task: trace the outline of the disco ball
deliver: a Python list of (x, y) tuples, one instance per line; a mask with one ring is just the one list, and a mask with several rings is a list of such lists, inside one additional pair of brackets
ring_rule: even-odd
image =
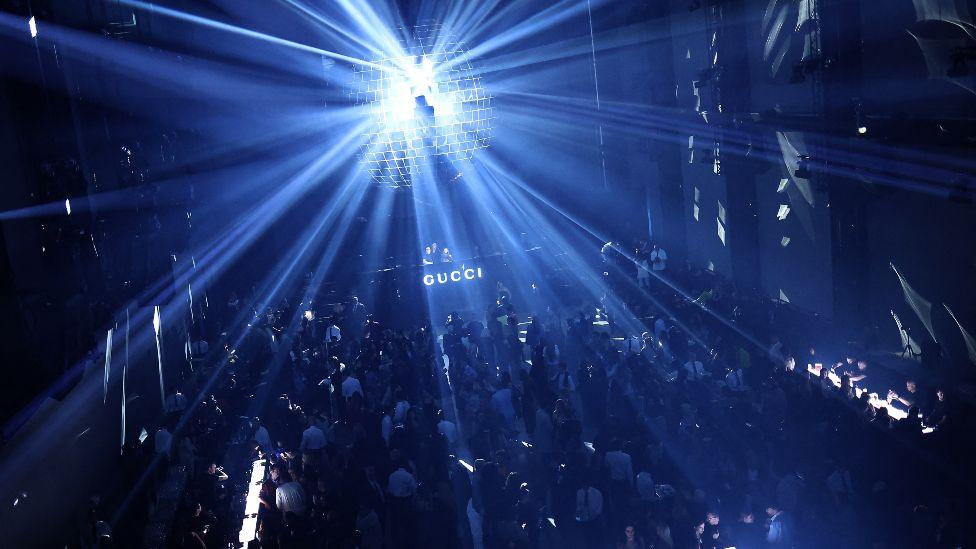
[(356, 104), (367, 109), (371, 118), (371, 124), (364, 137), (360, 158), (364, 168), (377, 183), (392, 187), (410, 187), (424, 174), (429, 178), (457, 178), (461, 169), (460, 163), (471, 160), (477, 151), (489, 147), (494, 114), (492, 98), (485, 90), (480, 76), (461, 42), (438, 25), (421, 25), (413, 28), (409, 40), (404, 38), (397, 56), (373, 58), (370, 63), (354, 66), (353, 96)]

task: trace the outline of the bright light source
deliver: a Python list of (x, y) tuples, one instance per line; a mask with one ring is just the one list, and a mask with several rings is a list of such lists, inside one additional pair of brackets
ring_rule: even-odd
[(31, 16), (28, 23), (30, 32), (32, 38), (36, 38), (38, 34), (37, 26), (35, 17)]
[(857, 128), (858, 134), (863, 135), (867, 133), (868, 129), (866, 126), (860, 126)]
[(65, 202), (65, 207), (67, 214), (67, 215), (71, 215), (71, 208), (70, 199), (66, 199)]
[(373, 121), (362, 148), (361, 161), (374, 180), (390, 187), (411, 186), (414, 177), (441, 161), (447, 161), (455, 167), (457, 162), (470, 160), (476, 151), (489, 147), (493, 114), (493, 98), (486, 93), (481, 80), (462, 43), (436, 24), (414, 27), (412, 39), (401, 44), (401, 50), (371, 61), (370, 65), (356, 66), (352, 94), (357, 105), (366, 107)]
[(781, 204), (776, 215), (777, 219), (782, 221), (786, 219), (790, 212), (790, 206), (785, 204)]
[(159, 336), (161, 327), (160, 310), (159, 305), (154, 306), (154, 310), (152, 324), (156, 335)]

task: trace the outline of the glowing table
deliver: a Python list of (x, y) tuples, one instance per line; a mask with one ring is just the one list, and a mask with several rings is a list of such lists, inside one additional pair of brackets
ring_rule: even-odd
[(258, 513), (260, 508), (260, 493), (264, 481), (267, 468), (265, 461), (259, 458), (252, 463), (251, 477), (248, 486), (248, 491), (245, 502), (245, 507), (244, 516), (241, 529), (239, 535), (239, 542), (245, 545), (256, 538), (258, 517)]

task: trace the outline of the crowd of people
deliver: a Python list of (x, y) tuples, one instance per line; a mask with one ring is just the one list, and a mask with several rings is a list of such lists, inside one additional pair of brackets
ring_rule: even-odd
[[(909, 418), (893, 422), (884, 405), (857, 398), (852, 388), (866, 369), (853, 357), (815, 378), (802, 367), (812, 349), (805, 335), (780, 333), (776, 328), (790, 325), (753, 297), (701, 271), (651, 268), (669, 283), (622, 284), (615, 291), (626, 307), (615, 313), (600, 303), (519, 312), (503, 284), (483, 314), (451, 314), (442, 326), (430, 326), (419, 313), (414, 328), (394, 330), (372, 321), (357, 298), (323, 329), (307, 315), (294, 335), (287, 334), (288, 319), (302, 315), (300, 303), (263, 314), (242, 347), (218, 346), (204, 371), (218, 382), (206, 394), (188, 426), (169, 434), (186, 408), (176, 398), (169, 429), (155, 437), (155, 452), (191, 471), (170, 538), (176, 547), (224, 547), (238, 538), (251, 460), (265, 459), (269, 474), (260, 488), (259, 528), (247, 547), (289, 548), (534, 547), (704, 548), (813, 547), (959, 547), (966, 538), (964, 494), (971, 483), (939, 448), (954, 442), (961, 423), (944, 390), (929, 396), (915, 381), (886, 401), (909, 409)], [(663, 250), (649, 245), (638, 261), (666, 261)], [(840, 388), (826, 380), (830, 370), (843, 377)], [(923, 421), (937, 430), (923, 436)]]

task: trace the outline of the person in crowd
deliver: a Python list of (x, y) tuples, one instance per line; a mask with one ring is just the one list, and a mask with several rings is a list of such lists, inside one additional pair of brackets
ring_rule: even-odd
[(736, 546), (730, 533), (721, 522), (720, 515), (717, 510), (709, 510), (706, 514), (701, 537), (701, 547), (704, 549), (723, 549)]
[(766, 538), (766, 546), (774, 548), (787, 548), (792, 547), (793, 541), (793, 534), (791, 521), (791, 517), (783, 510), (777, 506), (772, 505), (767, 507)]
[(645, 542), (643, 537), (638, 534), (636, 528), (632, 525), (628, 524), (624, 529), (621, 538), (617, 543), (617, 549), (648, 549), (649, 545)]
[(905, 392), (899, 393), (893, 390), (889, 390), (887, 397), (888, 404), (892, 404), (896, 402), (907, 408), (914, 406), (928, 411), (928, 403), (920, 390), (915, 380), (909, 378), (905, 385)]
[(635, 260), (637, 284), (639, 288), (648, 289), (650, 288), (651, 265), (648, 256), (640, 256)]
[(262, 423), (260, 418), (255, 417), (252, 426), (253, 432), (252, 439), (257, 447), (266, 455), (270, 455), (273, 450), (273, 444), (270, 434), (267, 429)]
[(341, 393), (343, 398), (348, 399), (352, 398), (357, 393), (361, 398), (363, 395), (363, 390), (360, 381), (350, 372), (347, 370), (343, 372), (343, 380), (341, 384)]
[(649, 256), (652, 270), (656, 272), (664, 272), (667, 268), (667, 264), (668, 256), (665, 250), (659, 247), (657, 243), (653, 243), (651, 246), (651, 250)]
[(318, 453), (326, 446), (327, 442), (325, 433), (310, 419), (308, 422), (308, 427), (303, 431), (298, 449), (303, 452)]
[[(519, 337), (520, 304), (503, 285), (480, 305), (486, 320), (449, 322), (433, 331), (421, 310), (412, 328), (366, 321), (365, 307), (355, 298), (341, 317), (343, 337), (312, 337), (310, 322), (282, 335), (278, 350), (246, 340), (233, 344), (235, 360), (214, 377), (215, 387), (196, 409), (184, 407), (185, 425), (170, 432), (166, 417), (147, 431), (157, 433), (140, 458), (138, 444), (124, 448), (125, 462), (164, 461), (161, 471), (195, 461), (174, 533), (184, 546), (222, 547), (237, 540), (243, 521), (236, 504), (253, 491), (261, 505), (252, 547), (552, 547), (571, 539), (581, 546), (633, 548), (864, 546), (911, 531), (912, 547), (942, 547), (959, 538), (961, 512), (949, 501), (914, 513), (915, 502), (939, 500), (926, 483), (947, 478), (941, 471), (918, 466), (919, 475), (901, 475), (919, 446), (935, 453), (960, 421), (940, 388), (930, 407), (914, 383), (890, 402), (910, 409), (908, 420), (896, 420), (866, 392), (854, 397), (861, 360), (840, 372), (846, 392), (807, 374), (802, 352), (799, 371), (789, 370), (790, 348), (805, 349), (777, 314), (750, 314), (754, 297), (726, 282), (710, 283), (700, 275), (684, 296), (710, 292), (709, 310), (736, 321), (731, 328), (679, 293), (666, 300), (669, 310), (655, 310), (644, 292), (633, 292), (635, 303), (615, 308), (617, 293), (607, 293), (599, 308), (622, 311), (605, 334), (594, 326), (593, 306), (536, 303), (522, 342)], [(271, 317), (299, 318), (309, 301), (297, 297)], [(268, 466), (265, 481), (251, 486), (249, 467), (256, 462)], [(167, 475), (158, 475), (150, 490), (164, 495)], [(652, 327), (634, 313), (640, 309), (656, 316)], [(889, 511), (864, 504), (869, 500), (893, 502)], [(236, 333), (212, 341), (229, 350)], [(676, 284), (684, 284), (681, 269), (667, 271)], [(177, 450), (179, 460), (150, 460)], [(935, 427), (938, 434), (922, 435), (922, 427)], [(752, 509), (767, 511), (765, 523)]]
[(684, 363), (684, 368), (690, 380), (702, 380), (707, 374), (701, 361), (697, 359), (697, 353), (693, 350), (688, 353), (688, 360)]

